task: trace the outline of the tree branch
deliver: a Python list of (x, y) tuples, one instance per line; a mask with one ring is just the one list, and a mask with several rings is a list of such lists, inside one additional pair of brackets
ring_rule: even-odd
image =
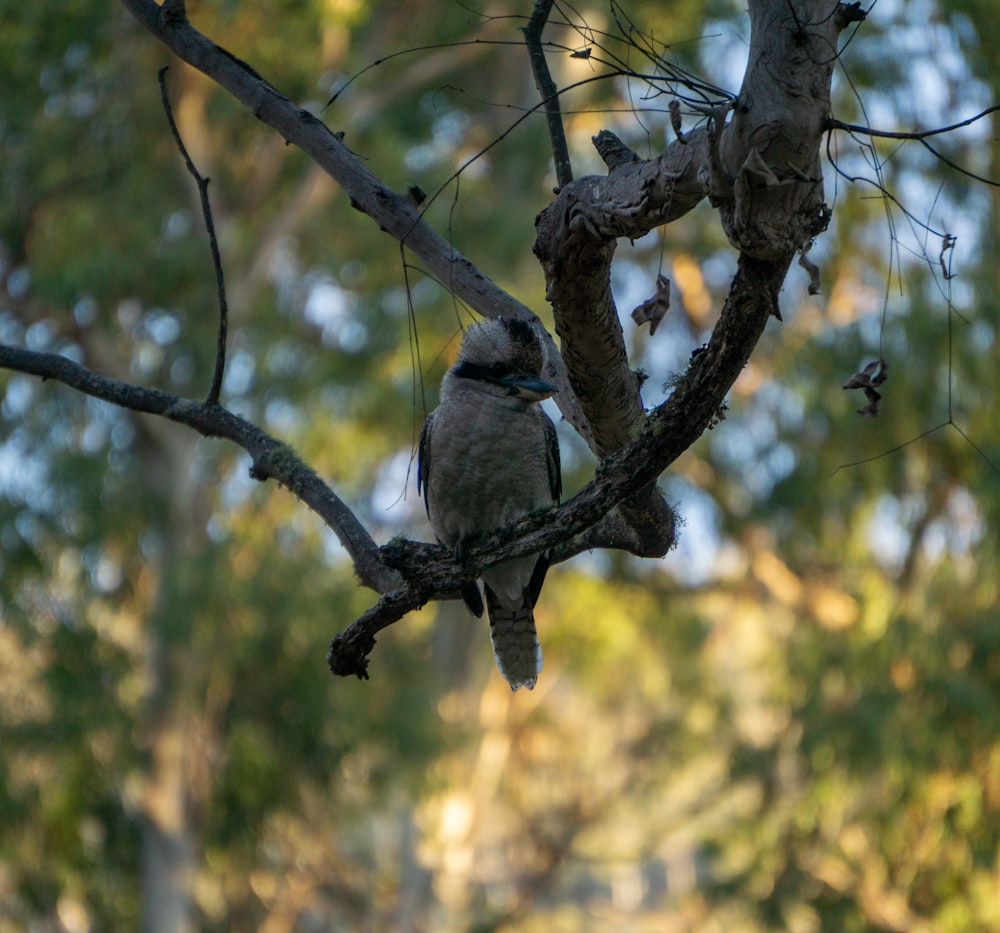
[(195, 180), (199, 193), (202, 211), (209, 238), (211, 254), (215, 271), (219, 306), (219, 324), (217, 334), (216, 357), (211, 385), (206, 400), (211, 405), (219, 402), (225, 368), (228, 320), (228, 310), (225, 284), (220, 252), (214, 226), (208, 192), (209, 179), (201, 175), (191, 159), (175, 121), (165, 82), (165, 75), (169, 66), (162, 66), (158, 72), (158, 81), (162, 102), (172, 135), (189, 173)]
[(225, 438), (243, 448), (251, 457), (250, 475), (257, 480), (275, 479), (317, 514), (336, 535), (352, 559), (360, 581), (375, 590), (385, 592), (399, 585), (399, 578), (383, 561), (378, 546), (346, 505), (298, 456), (292, 448), (270, 436), (260, 428), (213, 402), (197, 402), (160, 391), (136, 386), (100, 375), (61, 355), (31, 351), (0, 344), (0, 367), (60, 382), (87, 395), (133, 411), (161, 416), (191, 428), (203, 436)]
[[(673, 542), (674, 516), (652, 486), (658, 476), (718, 418), (721, 405), (777, 306), (777, 295), (793, 256), (822, 229), (827, 218), (818, 163), (820, 141), (829, 110), (829, 82), (837, 34), (846, 22), (864, 17), (858, 5), (830, 3), (830, 16), (817, 18), (812, 0), (751, 0), (751, 52), (746, 78), (731, 123), (714, 117), (714, 145), (706, 127), (694, 129), (669, 147), (659, 159), (643, 161), (607, 133), (595, 139), (609, 169), (607, 177), (570, 181), (539, 218), (535, 252), (541, 260), (562, 346), (562, 357), (574, 392), (559, 393), (562, 404), (579, 396), (583, 431), (592, 428), (592, 446), (603, 459), (594, 481), (563, 506), (532, 515), (465, 550), (461, 566), (445, 548), (400, 541), (379, 550), (374, 565), (394, 575), (379, 577), (380, 602), (331, 643), (330, 666), (336, 672), (363, 675), (376, 632), (430, 599), (454, 596), (463, 582), (494, 563), (548, 549), (567, 555), (584, 542), (636, 540), (650, 554)], [(610, 268), (618, 236), (636, 237), (685, 213), (705, 196), (712, 184), (723, 227), (741, 253), (739, 267), (709, 344), (693, 360), (671, 397), (648, 416), (643, 411), (639, 380), (628, 366), (621, 327), (610, 288)], [(123, 0), (124, 5), (170, 49), (235, 95), (258, 117), (306, 152), (346, 190), (355, 206), (417, 255), (440, 282), (481, 313), (534, 319), (532, 312), (503, 292), (425, 223), (413, 200), (386, 187), (313, 115), (293, 105), (248, 66), (190, 27), (181, 1)], [(538, 0), (532, 23), (540, 32), (551, 4)], [(371, 538), (366, 536), (362, 553), (371, 558)], [(264, 459), (272, 475), (283, 476)]]
[(251, 475), (257, 479), (274, 478), (318, 514), (335, 533), (351, 557), (362, 583), (384, 594), (379, 603), (332, 641), (328, 661), (334, 673), (365, 675), (366, 657), (375, 644), (374, 634), (430, 600), (455, 596), (464, 581), (480, 575), (483, 569), (504, 560), (552, 549), (563, 560), (589, 546), (617, 546), (625, 539), (608, 518), (614, 507), (647, 488), (712, 422), (720, 402), (740, 372), (766, 323), (787, 267), (744, 258), (708, 347), (696, 357), (674, 394), (653, 412), (639, 437), (600, 465), (597, 478), (565, 505), (529, 516), (511, 528), (499, 530), (468, 549), (462, 565), (448, 549), (435, 545), (398, 541), (379, 549), (349, 509), (289, 447), (218, 404), (188, 400), (157, 390), (139, 387), (99, 375), (65, 357), (0, 345), (0, 367), (58, 381), (82, 393), (134, 411), (158, 415), (188, 426), (204, 436), (227, 438), (248, 452), (252, 459)]
[(544, 104), (558, 187), (562, 188), (574, 179), (561, 114), (558, 89), (550, 73), (541, 41), (541, 37), (553, 4), (553, 0), (535, 0), (534, 10), (524, 31), (529, 58), (537, 89)]
[[(254, 116), (277, 131), (286, 141), (298, 146), (345, 190), (353, 207), (372, 218), (378, 225), (416, 255), (438, 281), (482, 315), (489, 317), (508, 316), (539, 322), (536, 314), (495, 284), (449, 242), (426, 223), (411, 196), (391, 190), (343, 144), (343, 133), (335, 133), (308, 111), (297, 106), (268, 83), (255, 69), (204, 36), (188, 22), (183, 3), (164, 3), (162, 7), (153, 0), (121, 0), (135, 19), (178, 57), (206, 75), (244, 104)], [(547, 376), (560, 389), (554, 400), (565, 418), (586, 438), (589, 431), (557, 351), (546, 333), (551, 349), (551, 370)]]
[[(292, 104), (251, 67), (203, 36), (187, 21), (182, 3), (160, 7), (152, 0), (121, 0), (137, 20), (173, 52), (225, 88), (288, 141), (299, 146), (348, 193), (352, 205), (368, 215), (422, 260), (431, 273), (457, 296), (486, 316), (504, 315), (539, 321), (533, 312), (494, 284), (452, 245), (426, 224), (411, 198), (386, 187), (343, 143), (341, 134), (335, 134), (311, 114)], [(596, 443), (585, 412), (577, 398), (563, 358), (541, 326), (548, 348), (545, 376), (560, 388), (554, 399), (565, 417), (600, 456), (615, 447)], [(661, 555), (673, 544), (673, 532), (649, 535), (655, 527), (673, 529), (675, 520), (665, 505), (647, 496), (630, 532), (616, 539), (631, 544), (629, 550), (642, 556)], [(642, 403), (632, 406), (626, 423), (636, 430)], [(632, 517), (624, 516), (625, 525), (633, 525)], [(611, 366), (608, 360), (599, 366)]]
[[(608, 176), (580, 178), (565, 187), (537, 219), (535, 252), (541, 263), (569, 376), (593, 432), (598, 455), (606, 456), (630, 441), (645, 422), (637, 377), (628, 366), (621, 326), (611, 291), (611, 265), (618, 237), (636, 238), (683, 215), (709, 194), (729, 239), (744, 255), (784, 264), (824, 229), (830, 214), (824, 203), (819, 154), (830, 108), (829, 89), (838, 34), (845, 24), (865, 17), (857, 4), (829, 3), (827, 17), (817, 16), (816, 5), (797, 0), (751, 1), (751, 53), (738, 104), (712, 109), (709, 126), (697, 128), (671, 144), (658, 158), (644, 161), (606, 130), (593, 140), (608, 168)], [(730, 108), (733, 120), (724, 122)]]
[(379, 226), (414, 252), (438, 279), (446, 284), (457, 296), (488, 317), (502, 314), (533, 319), (533, 313), (489, 280), (484, 274), (424, 221), (411, 197), (388, 188), (343, 144), (342, 134), (335, 134), (311, 113), (293, 104), (254, 69), (201, 34), (175, 9), (171, 16), (153, 0), (121, 0), (140, 23), (175, 54), (225, 88), (263, 122), (274, 128), (287, 141), (300, 147), (346, 190), (354, 207), (371, 217)]
[(1000, 110), (1000, 105), (992, 105), (973, 116), (953, 124), (928, 130), (900, 131), (893, 131), (881, 130), (863, 125), (848, 123), (831, 117), (827, 121), (827, 128), (840, 130), (872, 137), (899, 140), (923, 140), (931, 137), (948, 133), (973, 124), (991, 114)]
[(644, 411), (637, 376), (629, 367), (622, 329), (611, 289), (611, 266), (619, 237), (639, 237), (659, 225), (676, 219), (697, 205), (707, 193), (703, 171), (707, 160), (707, 134), (703, 128), (687, 134), (686, 143), (674, 142), (659, 158), (642, 160), (606, 130), (593, 140), (610, 168), (607, 177), (588, 176), (569, 183), (537, 218), (535, 251), (546, 276), (546, 298), (550, 300), (570, 380), (594, 434), (597, 455), (605, 457), (632, 439), (643, 425)]

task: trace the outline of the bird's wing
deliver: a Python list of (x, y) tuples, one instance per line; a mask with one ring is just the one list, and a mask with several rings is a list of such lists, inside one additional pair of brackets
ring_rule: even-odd
[(550, 490), (554, 501), (558, 503), (561, 497), (562, 488), (560, 452), (556, 428), (550, 419), (543, 412), (543, 426), (546, 449), (546, 460)]
[[(430, 516), (429, 505), (430, 472), (431, 466), (430, 443), (434, 417), (434, 411), (426, 419), (421, 432), (418, 447), (418, 457), (417, 478), (418, 492), (422, 492), (428, 517)], [(483, 600), (476, 581), (470, 580), (463, 584), (460, 591), (464, 602), (472, 614), (478, 618), (482, 617), (484, 610)]]
[[(554, 502), (559, 503), (562, 490), (560, 453), (556, 428), (551, 420), (542, 412), (542, 422), (545, 445), (549, 487)], [(550, 564), (549, 552), (542, 552), (538, 556), (529, 582), (524, 594), (532, 608), (536, 604)]]
[(529, 604), (533, 608), (536, 604), (550, 564), (549, 552), (543, 552), (538, 554), (525, 594)]
[(429, 480), (431, 464), (430, 451), (430, 441), (434, 412), (432, 412), (426, 419), (420, 434), (418, 449), (418, 457), (417, 480), (418, 493), (422, 492), (425, 504), (425, 509), (429, 517), (429, 504), (428, 500)]

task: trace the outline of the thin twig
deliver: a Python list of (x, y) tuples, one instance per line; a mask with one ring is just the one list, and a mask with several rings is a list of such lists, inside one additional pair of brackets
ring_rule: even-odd
[(1000, 182), (975, 173), (965, 168), (946, 156), (924, 139), (919, 139), (921, 145), (929, 151), (936, 158), (948, 167), (973, 180), (992, 187), (1000, 187)]
[(970, 125), (999, 110), (1000, 105), (992, 105), (979, 113), (962, 121), (950, 125), (929, 130), (917, 131), (892, 131), (880, 130), (863, 125), (853, 124), (831, 118), (827, 122), (827, 128), (832, 129), (837, 129), (868, 136), (880, 138), (903, 140), (922, 140), (933, 136), (945, 134)]
[(173, 137), (187, 169), (195, 180), (198, 188), (203, 215), (209, 238), (212, 258), (215, 270), (219, 308), (219, 322), (217, 340), (216, 357), (212, 381), (206, 400), (207, 404), (218, 404), (220, 396), (225, 366), (228, 322), (228, 309), (221, 257), (213, 221), (208, 193), (209, 178), (202, 176), (195, 166), (185, 146), (175, 121), (165, 83), (165, 75), (169, 66), (162, 66), (158, 73), (158, 80), (162, 102)]
[(536, 0), (533, 12), (527, 26), (523, 29), (536, 86), (544, 102), (558, 186), (562, 189), (574, 179), (560, 108), (558, 89), (551, 76), (542, 46), (541, 37), (554, 0)]
[(902, 443), (873, 456), (839, 465), (830, 475), (834, 476), (841, 471), (873, 462), (889, 456), (902, 450), (922, 439), (931, 435), (953, 423), (949, 420), (932, 427)]

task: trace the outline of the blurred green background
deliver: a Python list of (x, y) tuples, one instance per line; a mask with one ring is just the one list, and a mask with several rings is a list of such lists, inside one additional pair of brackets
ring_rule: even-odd
[[(324, 661), (328, 640), (374, 602), (321, 522), (282, 490), (250, 481), (244, 454), (163, 421), (115, 410), (59, 386), (0, 371), (0, 930), (415, 931), (1000, 931), (1000, 481), (997, 425), (998, 273), (996, 190), (948, 169), (917, 143), (884, 142), (874, 150), (840, 134), (825, 172), (835, 221), (815, 249), (824, 293), (809, 298), (805, 273), (794, 266), (761, 346), (731, 395), (728, 416), (660, 481), (686, 520), (678, 548), (662, 562), (589, 554), (552, 571), (536, 613), (547, 662), (535, 692), (512, 695), (493, 667), (486, 628), (453, 603), (431, 606), (382, 633), (367, 683), (331, 678)], [(155, 79), (164, 63), (179, 127), (211, 193), (229, 288), (231, 349), (222, 401), (295, 447), (385, 541), (395, 534), (430, 538), (414, 483), (413, 446), (468, 313), (417, 268), (304, 157), (146, 35), (118, 5), (90, 0), (3, 1), (0, 35), (0, 340), (68, 355), (105, 374), (195, 397), (207, 392), (214, 353), (215, 283), (195, 190), (170, 139)], [(479, 13), (455, 2), (334, 0), (188, 3), (194, 25), (255, 67), (292, 100), (318, 110), (352, 73), (396, 51), (428, 46), (366, 71), (323, 115), (388, 185), (435, 190), (538, 100), (518, 32), (530, 3), (499, 0)], [(1000, 6), (992, 1), (880, 3), (850, 41), (835, 80), (835, 116), (900, 131), (955, 122), (1000, 99), (1000, 51), (990, 37)], [(735, 264), (707, 203), (681, 222), (619, 249), (614, 283), (647, 403), (656, 404), (710, 329)], [(428, 218), (501, 285), (546, 317), (543, 276), (531, 254), (534, 219), (554, 185), (543, 121), (532, 117), (446, 186)], [(740, 5), (722, 0), (637, 0), (624, 10), (681, 65), (737, 91), (750, 29)], [(602, 171), (589, 136), (608, 126), (646, 155), (671, 140), (663, 97), (622, 78), (589, 84), (563, 100), (577, 175)], [(932, 142), (974, 173), (1000, 179), (995, 125), (989, 120)], [(842, 382), (881, 352), (891, 365), (881, 418), (860, 420)], [(674, 281), (674, 309), (654, 338), (633, 329), (626, 312), (653, 293), (660, 269)], [(595, 466), (579, 439), (560, 426), (567, 489), (579, 489)], [(552, 53), (561, 85), (601, 73), (599, 62)], [(555, 13), (620, 36), (603, 2)], [(554, 27), (546, 36), (574, 50), (611, 39)], [(943, 232), (958, 235), (947, 281), (939, 261)], [(840, 470), (938, 428), (892, 455)], [(613, 47), (639, 70), (651, 68), (619, 42)]]

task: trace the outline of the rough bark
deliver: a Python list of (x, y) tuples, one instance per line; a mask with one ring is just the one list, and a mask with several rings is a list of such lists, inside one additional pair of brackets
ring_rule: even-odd
[(843, 27), (866, 16), (858, 3), (846, 4), (820, 0), (750, 3), (751, 39), (747, 71), (729, 123), (718, 133), (719, 163), (724, 177), (714, 179), (721, 223), (733, 246), (759, 259), (780, 259), (805, 247), (828, 225), (829, 211), (824, 202), (819, 146), (830, 116), (830, 81), (838, 57), (837, 40)]
[(562, 354), (571, 382), (592, 430), (597, 454), (605, 457), (636, 436), (645, 418), (638, 376), (629, 368), (622, 329), (611, 290), (611, 266), (619, 237), (637, 238), (691, 210), (707, 193), (707, 132), (701, 130), (691, 134), (686, 145), (676, 141), (659, 159), (641, 160), (605, 130), (594, 141), (609, 167), (608, 176), (590, 176), (575, 180), (561, 190), (555, 201), (537, 217), (535, 251), (546, 276), (546, 298), (551, 302)]
[(569, 377), (591, 427), (599, 454), (606, 456), (636, 435), (644, 418), (638, 380), (628, 366), (619, 319), (610, 290), (611, 265), (618, 237), (636, 238), (683, 215), (707, 195), (719, 210), (721, 222), (732, 244), (748, 257), (785, 263), (825, 228), (830, 215), (823, 199), (820, 145), (830, 114), (830, 78), (836, 58), (836, 38), (845, 24), (864, 17), (858, 6), (812, 0), (759, 0), (751, 4), (751, 49), (745, 80), (737, 101), (710, 109), (708, 125), (675, 141), (657, 159), (641, 160), (610, 133), (601, 133), (593, 140), (609, 169), (607, 176), (581, 178), (563, 188), (554, 202), (537, 217), (535, 252), (542, 264)]
[[(744, 257), (769, 261), (786, 268), (796, 252), (805, 250), (828, 223), (829, 212), (824, 202), (819, 147), (830, 116), (830, 79), (836, 56), (836, 38), (846, 23), (863, 18), (859, 6), (809, 0), (751, 3), (751, 50), (746, 76), (738, 100), (709, 109), (708, 125), (681, 136), (656, 159), (642, 160), (606, 130), (593, 140), (608, 169), (608, 175), (584, 177), (562, 187), (555, 201), (537, 217), (535, 252), (546, 275), (546, 288), (570, 381), (592, 432), (595, 449), (603, 458), (622, 448), (641, 431), (646, 421), (638, 376), (629, 368), (621, 324), (611, 290), (611, 268), (618, 237), (639, 238), (656, 227), (679, 218), (707, 196), (718, 209), (726, 234)], [(651, 555), (672, 545), (675, 528), (672, 513), (651, 489), (621, 511), (632, 530), (642, 528), (642, 540)], [(779, 318), (775, 287), (772, 311)]]

